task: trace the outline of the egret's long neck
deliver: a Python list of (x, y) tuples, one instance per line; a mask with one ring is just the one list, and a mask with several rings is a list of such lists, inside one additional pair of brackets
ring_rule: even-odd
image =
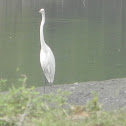
[(40, 26), (40, 39), (41, 47), (45, 45), (44, 35), (43, 31), (45, 20), (45, 13), (42, 13), (42, 20)]

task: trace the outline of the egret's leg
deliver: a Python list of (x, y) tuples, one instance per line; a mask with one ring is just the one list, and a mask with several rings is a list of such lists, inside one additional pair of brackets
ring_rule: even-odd
[(49, 84), (51, 92), (52, 92), (52, 84)]
[(44, 77), (44, 95), (45, 93), (45, 87), (47, 82), (46, 77)]
[(45, 82), (44, 84), (44, 95), (45, 93)]

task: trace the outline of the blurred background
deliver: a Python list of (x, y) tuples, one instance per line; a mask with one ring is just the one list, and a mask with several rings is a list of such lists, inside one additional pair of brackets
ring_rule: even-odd
[(45, 40), (52, 50), (55, 56), (56, 62), (56, 71), (54, 84), (62, 84), (79, 82), (101, 80), (126, 77), (126, 0), (0, 0), (0, 78), (5, 78), (11, 82), (8, 87), (13, 83), (19, 73), (24, 74), (28, 77), (27, 85), (32, 86), (43, 86), (43, 73), (40, 64), (39, 60), (40, 50), (39, 29), (41, 20), (41, 15), (38, 11), (42, 8), (46, 9), (45, 10), (46, 18), (46, 22), (44, 28), (44, 32)]

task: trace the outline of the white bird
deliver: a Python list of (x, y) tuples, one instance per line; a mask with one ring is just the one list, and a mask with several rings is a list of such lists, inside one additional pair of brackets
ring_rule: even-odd
[(42, 20), (40, 26), (40, 41), (41, 45), (40, 56), (40, 63), (43, 70), (45, 76), (49, 83), (50, 84), (52, 84), (54, 80), (55, 72), (55, 58), (53, 53), (49, 46), (45, 43), (43, 31), (43, 29), (45, 21), (45, 12), (43, 8), (39, 11), (42, 15)]

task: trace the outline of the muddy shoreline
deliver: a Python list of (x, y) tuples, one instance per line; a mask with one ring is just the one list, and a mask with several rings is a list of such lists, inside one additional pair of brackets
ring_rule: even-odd
[[(55, 92), (56, 92), (57, 89), (61, 89), (64, 90), (72, 92), (68, 99), (68, 102), (75, 105), (85, 105), (88, 101), (92, 99), (93, 95), (92, 96), (92, 92), (97, 92), (99, 98), (99, 102), (102, 104), (103, 108), (104, 109), (108, 111), (120, 109), (124, 108), (126, 111), (126, 78), (123, 78), (119, 79), (114, 79), (102, 81), (95, 81), (85, 82), (70, 84), (56, 85), (52, 85), (50, 90), (50, 86), (46, 86), (46, 93)], [(43, 87), (38, 87), (36, 90), (43, 94)]]

